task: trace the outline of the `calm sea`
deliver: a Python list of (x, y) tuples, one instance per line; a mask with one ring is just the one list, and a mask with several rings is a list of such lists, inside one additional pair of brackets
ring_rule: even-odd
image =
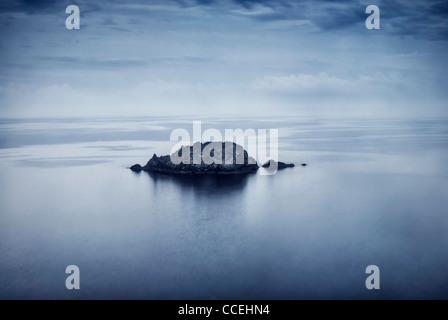
[[(0, 299), (448, 299), (448, 121), (444, 119), (422, 120), (340, 120), (236, 117), (215, 119), (161, 117), (134, 119), (66, 119), (0, 120)], [(281, 161), (309, 164), (280, 171), (271, 177), (259, 174), (231, 177), (180, 177), (134, 173), (126, 168), (136, 163), (145, 164), (153, 154), (168, 154), (173, 143), (169, 141), (171, 131), (176, 128), (192, 129), (192, 120), (202, 120), (203, 129), (279, 129), (279, 157)], [(76, 264), (80, 270), (80, 290), (67, 290), (65, 267)], [(365, 284), (369, 264), (380, 268), (380, 290), (368, 290)]]

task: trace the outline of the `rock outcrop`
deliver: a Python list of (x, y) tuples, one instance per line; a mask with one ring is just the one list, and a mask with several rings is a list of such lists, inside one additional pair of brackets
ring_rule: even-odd
[[(140, 164), (133, 165), (130, 169), (136, 172), (142, 171), (175, 174), (191, 174), (195, 175), (208, 174), (234, 174), (253, 173), (258, 170), (258, 165), (256, 160), (249, 156), (243, 147), (234, 143), (216, 142), (209, 142), (201, 143), (197, 142), (192, 146), (186, 146), (182, 147), (172, 155), (158, 156), (155, 153), (143, 168)], [(226, 152), (226, 147), (232, 149)], [(173, 163), (172, 158), (178, 160)]]
[(275, 168), (275, 164), (277, 164), (277, 169), (281, 169), (294, 167), (295, 165), (292, 163), (277, 162), (274, 160), (270, 160), (261, 166), (264, 168)]
[[(202, 143), (198, 142), (191, 146), (183, 146), (171, 155), (157, 156), (155, 153), (145, 166), (137, 164), (130, 167), (131, 171), (138, 172), (142, 171), (169, 174), (201, 175), (208, 174), (215, 174), (219, 175), (232, 174), (240, 174), (255, 173), (259, 168), (256, 160), (249, 156), (246, 150), (241, 146), (232, 142), (208, 142)], [(295, 166), (291, 163), (275, 162), (274, 160), (270, 160), (263, 165), (264, 168), (274, 168), (277, 163), (277, 169), (283, 169)]]

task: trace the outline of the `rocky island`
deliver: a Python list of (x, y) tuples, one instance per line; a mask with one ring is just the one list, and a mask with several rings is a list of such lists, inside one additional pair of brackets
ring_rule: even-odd
[(274, 160), (270, 160), (261, 166), (264, 168), (266, 168), (275, 167), (277, 164), (277, 169), (281, 169), (294, 167), (295, 166), (293, 163), (289, 163), (277, 162)]
[[(130, 167), (131, 171), (138, 172), (142, 171), (169, 174), (185, 174), (192, 175), (215, 174), (221, 175), (230, 174), (240, 174), (255, 173), (259, 168), (256, 160), (249, 156), (246, 150), (241, 146), (232, 142), (208, 142), (202, 143), (198, 142), (191, 146), (183, 146), (171, 155), (158, 156), (154, 154), (147, 164), (143, 166), (136, 164)], [(275, 162), (270, 164), (277, 164), (278, 169), (294, 167), (294, 164), (288, 164), (281, 162), (277, 162), (270, 160)], [(269, 161), (262, 167), (269, 167)]]

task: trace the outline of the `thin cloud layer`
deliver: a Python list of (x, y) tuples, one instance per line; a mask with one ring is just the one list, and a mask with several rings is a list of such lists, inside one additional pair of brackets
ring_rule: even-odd
[(133, 17), (147, 14), (146, 10), (155, 10), (160, 12), (163, 8), (168, 11), (185, 10), (192, 7), (204, 8), (203, 14), (211, 13), (216, 15), (235, 14), (264, 23), (274, 21), (309, 21), (323, 31), (327, 32), (346, 28), (352, 26), (361, 26), (365, 19), (364, 11), (367, 5), (374, 4), (380, 6), (384, 25), (388, 27), (386, 31), (398, 35), (417, 36), (441, 40), (445, 40), (448, 34), (448, 2), (441, 0), (409, 1), (401, 0), (373, 0), (368, 3), (360, 0), (337, 1), (331, 0), (304, 0), (300, 1), (290, 0), (239, 0), (229, 1), (207, 0), (172, 0), (150, 1), (136, 0), (126, 3), (115, 0), (110, 1), (100, 0), (93, 3), (89, 1), (22, 0), (5, 0), (0, 3), (0, 13), (4, 14), (21, 12), (29, 14), (51, 14), (56, 15), (58, 10), (72, 4), (81, 6), (83, 15), (101, 11), (112, 13), (114, 14), (104, 19), (103, 25), (116, 25), (112, 17), (124, 16)]

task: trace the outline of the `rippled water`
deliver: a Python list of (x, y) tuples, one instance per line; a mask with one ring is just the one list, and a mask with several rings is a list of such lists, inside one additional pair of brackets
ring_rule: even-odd
[[(405, 298), (448, 299), (448, 120), (391, 121), (375, 120), (343, 121), (339, 120), (238, 118), (227, 119), (145, 118), (141, 119), (78, 119), (0, 120), (0, 299), (78, 299), (126, 298), (131, 299), (399, 299)], [(173, 128), (192, 130), (192, 120), (202, 120), (204, 129), (279, 128), (279, 156), (281, 161), (310, 164), (280, 171), (274, 176), (254, 175), (231, 177), (176, 177), (132, 172), (126, 168), (135, 163), (144, 164), (154, 154), (168, 154), (173, 143), (168, 140)], [(81, 273), (81, 290), (65, 289), (65, 267), (77, 264)], [(381, 290), (367, 290), (365, 269), (368, 265), (377, 265), (381, 271)]]

